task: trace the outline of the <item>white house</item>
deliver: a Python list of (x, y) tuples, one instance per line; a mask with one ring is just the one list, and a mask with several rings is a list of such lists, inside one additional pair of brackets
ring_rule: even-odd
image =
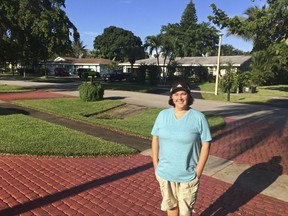
[(77, 73), (77, 69), (80, 68), (88, 68), (92, 69), (92, 70), (100, 73), (104, 71), (105, 71), (105, 66), (111, 64), (111, 60), (99, 58), (81, 58), (61, 57), (57, 57), (57, 58), (51, 61), (46, 62), (45, 64), (49, 70), (50, 74), (54, 74), (55, 67), (56, 68), (64, 68), (69, 71), (70, 75), (76, 75)]
[[(196, 67), (200, 66), (207, 67), (209, 73), (215, 75), (217, 74), (217, 56), (209, 56), (207, 57), (176, 57), (175, 60), (181, 67)], [(225, 67), (226, 67), (231, 64), (235, 72), (239, 69), (244, 70), (248, 70), (249, 66), (251, 62), (251, 56), (240, 55), (238, 56), (221, 56), (220, 59), (220, 74), (225, 74)], [(157, 65), (157, 59), (155, 58), (148, 58), (150, 59), (145, 59), (137, 60), (133, 66), (133, 68), (137, 69), (140, 65), (144, 64), (146, 65), (150, 65), (152, 64)], [(123, 66), (123, 71), (126, 72), (130, 72), (131, 68), (131, 64), (128, 62), (124, 62), (126, 63), (120, 63), (119, 65)], [(160, 58), (159, 59), (159, 64), (163, 69), (164, 72), (165, 70), (166, 65), (167, 67), (168, 60), (166, 60), (166, 64), (164, 67), (164, 58), (162, 57)]]

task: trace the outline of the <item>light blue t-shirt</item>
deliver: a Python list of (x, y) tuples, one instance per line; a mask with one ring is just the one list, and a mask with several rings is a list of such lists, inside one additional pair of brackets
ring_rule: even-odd
[(164, 179), (174, 182), (188, 182), (193, 180), (196, 175), (196, 168), (199, 158), (201, 142), (207, 142), (212, 140), (209, 125), (204, 114), (193, 109), (189, 109), (180, 119), (177, 119), (174, 113), (174, 108), (172, 107), (160, 112), (157, 117), (152, 130), (151, 135), (159, 137), (159, 163), (156, 169), (157, 174)]

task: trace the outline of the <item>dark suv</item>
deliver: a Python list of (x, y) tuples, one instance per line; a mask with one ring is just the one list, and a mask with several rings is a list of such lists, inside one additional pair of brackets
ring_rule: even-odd
[(54, 70), (55, 76), (69, 76), (70, 75), (68, 71), (69, 70), (67, 70), (64, 68), (55, 68)]
[(105, 81), (121, 81), (126, 80), (129, 76), (129, 74), (127, 73), (123, 73), (123, 71), (116, 70), (112, 71), (104, 72), (101, 76), (101, 78)]
[(95, 72), (95, 71), (89, 68), (79, 68), (77, 71), (79, 77), (83, 79), (87, 79), (90, 75), (91, 76), (98, 78), (100, 77), (100, 73), (99, 72)]

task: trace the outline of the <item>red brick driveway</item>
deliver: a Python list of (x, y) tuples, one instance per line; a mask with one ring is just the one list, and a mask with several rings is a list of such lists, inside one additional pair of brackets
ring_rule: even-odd
[[(159, 209), (160, 193), (155, 179), (150, 157), (139, 155), (124, 157), (70, 158), (22, 156), (0, 155), (0, 215), (112, 215), (124, 216), (129, 215), (164, 215)], [(267, 162), (274, 156), (281, 156), (280, 166), (283, 173), (287, 174), (287, 132), (287, 128), (257, 124), (252, 122), (238, 121), (227, 118), (227, 127), (215, 137), (211, 151), (212, 155), (242, 163), (253, 165)], [(288, 215), (288, 203), (242, 188), (236, 184), (232, 185), (207, 176), (202, 176), (198, 199), (195, 207), (196, 215), (239, 215)], [(37, 98), (58, 97), (67, 97), (67, 96), (50, 92), (38, 91), (36, 95), (32, 92), (28, 93), (14, 94), (14, 99), (32, 99), (33, 93)], [(279, 165), (266, 163), (263, 169), (267, 169), (279, 173)], [(0, 94), (0, 100), (11, 100), (13, 94), (4, 94)]]

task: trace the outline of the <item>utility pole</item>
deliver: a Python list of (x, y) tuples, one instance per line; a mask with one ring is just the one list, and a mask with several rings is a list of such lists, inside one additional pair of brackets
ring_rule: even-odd
[(219, 34), (219, 40), (218, 51), (217, 66), (216, 76), (215, 89), (215, 95), (218, 95), (218, 88), (219, 76), (220, 64), (220, 60), (221, 46), (223, 33), (219, 33), (218, 36)]

